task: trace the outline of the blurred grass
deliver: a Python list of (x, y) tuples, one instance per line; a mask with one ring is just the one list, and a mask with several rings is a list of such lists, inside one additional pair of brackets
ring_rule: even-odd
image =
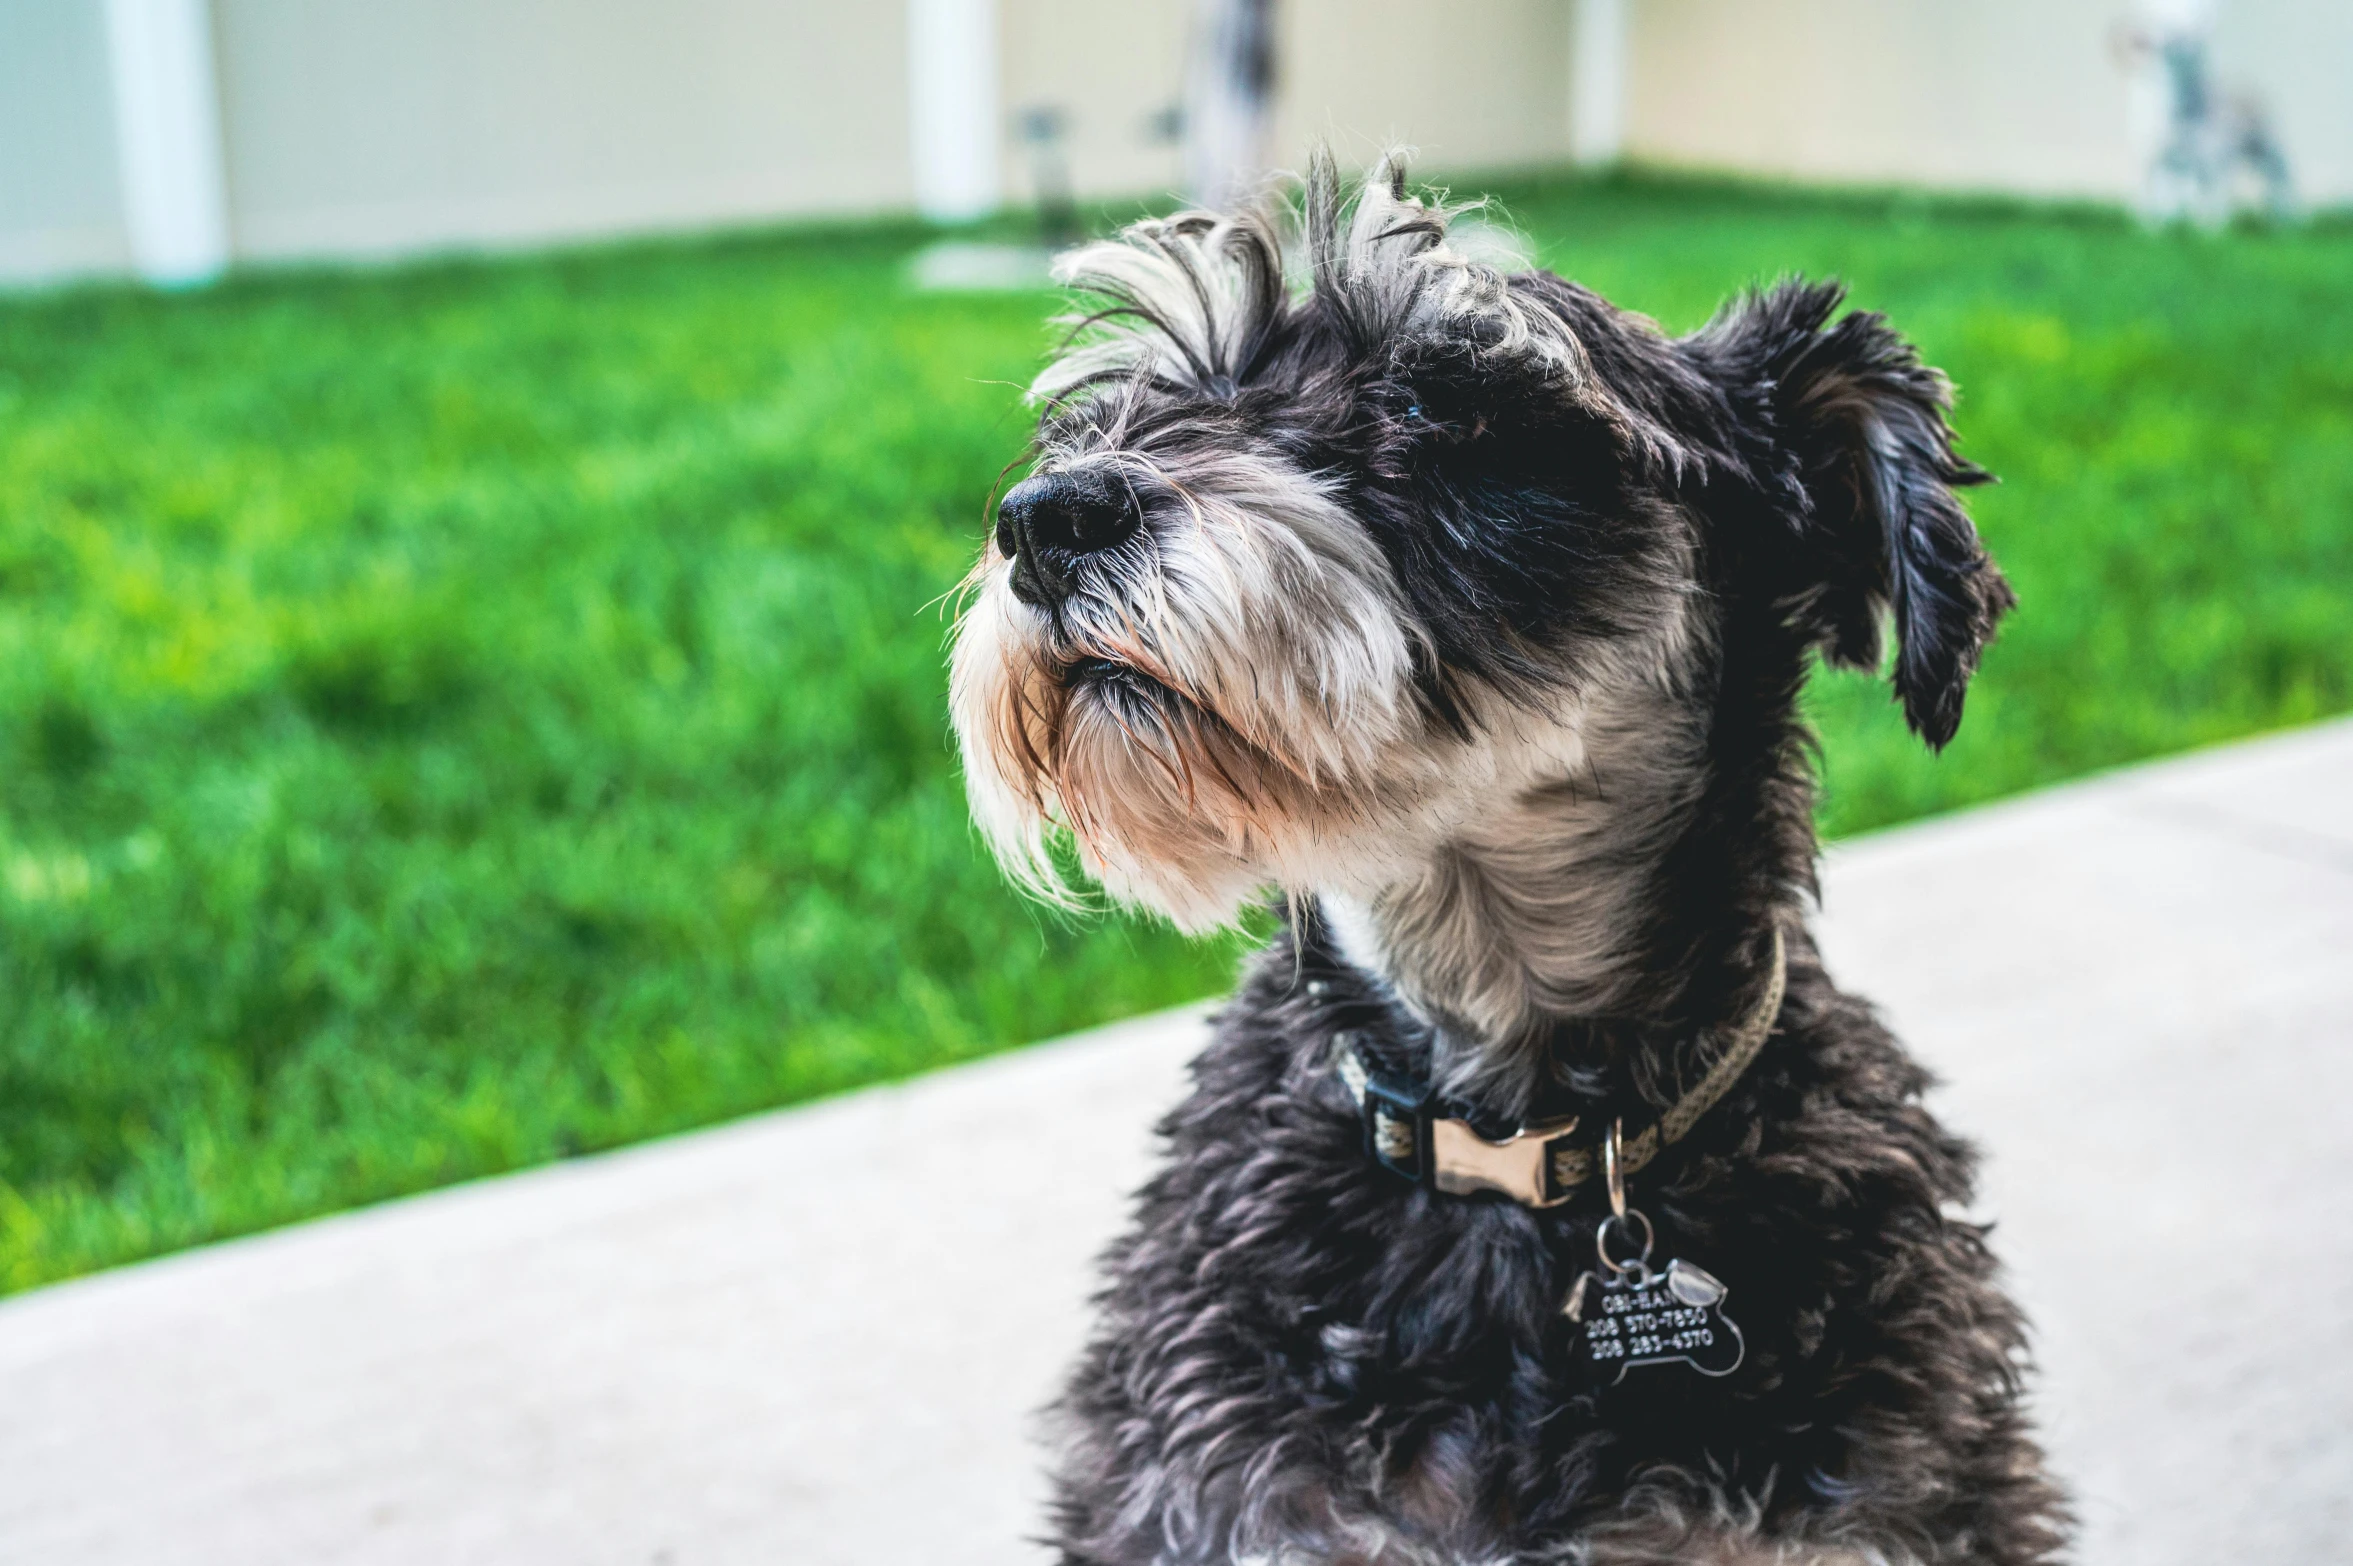
[[(898, 281), (912, 229), (804, 232), (362, 274), (275, 275), (174, 299), (104, 288), (0, 301), (0, 1291), (352, 1204), (708, 1122), (1212, 991), (1233, 955), (1125, 921), (1063, 927), (1005, 893), (967, 832), (945, 733), (938, 598), (976, 547), (987, 483), (1023, 440), (1016, 392), (1046, 341), (1042, 299), (915, 296)], [(1793, 270), (1842, 273), (1956, 375), (1967, 449), (2005, 476), (1976, 511), (2024, 597), (1942, 762), (1909, 743), (1877, 684), (1844, 677), (1817, 686), (1833, 831), (1855, 831), (2114, 763), (2295, 722), (2353, 704), (2353, 231), (2151, 237), (2108, 215), (1638, 180), (1520, 185), (1505, 196), (1548, 262), (1681, 329), (1742, 282)]]

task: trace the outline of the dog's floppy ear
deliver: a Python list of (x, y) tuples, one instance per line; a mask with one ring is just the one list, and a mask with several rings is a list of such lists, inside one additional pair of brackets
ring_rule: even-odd
[(1803, 492), (1799, 545), (1806, 583), (1800, 611), (1817, 618), (1831, 660), (1851, 667), (1877, 667), (1882, 616), (1891, 617), (1897, 642), (1892, 683), (1911, 726), (1931, 748), (1943, 748), (1958, 728), (1968, 683), (2000, 617), (2015, 604), (2014, 593), (1980, 541), (1955, 491), (1992, 477), (1954, 452), (1950, 384), (1875, 312), (1854, 312), (1828, 325), (1845, 292), (1838, 284), (1787, 283), (1750, 298), (1706, 334), (1769, 403), (1773, 437)]

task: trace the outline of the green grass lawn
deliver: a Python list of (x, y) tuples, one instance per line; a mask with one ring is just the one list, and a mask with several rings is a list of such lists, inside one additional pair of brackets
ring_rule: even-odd
[[(704, 1123), (1205, 993), (1225, 981), (1233, 953), (1130, 923), (1043, 920), (1004, 891), (966, 828), (943, 717), (941, 595), (977, 545), (984, 493), (1024, 437), (1016, 392), (1045, 345), (1044, 299), (913, 296), (898, 281), (912, 229), (787, 234), (378, 273), (261, 277), (177, 299), (106, 288), (0, 302), (0, 1291), (387, 1196)], [(1519, 187), (1508, 204), (1549, 262), (1682, 329), (1741, 283), (1794, 270), (1841, 273), (1956, 375), (1967, 450), (2005, 477), (1976, 507), (2025, 604), (1988, 660), (1961, 737), (1940, 763), (1917, 752), (1876, 684), (1845, 678), (1819, 688), (1832, 831), (1857, 830), (2120, 762), (2341, 711), (2353, 698), (2353, 231), (2152, 237), (2108, 216), (1639, 182)]]

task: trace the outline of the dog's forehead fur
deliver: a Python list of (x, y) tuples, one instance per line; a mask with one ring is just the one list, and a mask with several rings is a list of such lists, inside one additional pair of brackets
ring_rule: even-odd
[[(1134, 225), (1118, 239), (1075, 250), (1056, 269), (1065, 285), (1108, 301), (1105, 309), (1077, 319), (1074, 341), (1033, 383), (1033, 396), (1059, 409), (1098, 398), (1108, 386), (1248, 404), (1247, 389), (1272, 387), (1288, 399), (1339, 387), (1319, 384), (1376, 373), (1418, 343), (1468, 341), (1479, 348), (1490, 372), (1512, 362), (1567, 390), (1583, 378), (1578, 346), (1559, 321), (1516, 300), (1503, 272), (1447, 244), (1447, 229), (1457, 214), (1406, 190), (1401, 163), (1385, 164), (1344, 209), (1335, 173), (1320, 162), (1307, 183), (1299, 246), (1286, 246), (1281, 217), (1262, 211), (1221, 218), (1201, 213)], [(1294, 254), (1304, 266), (1300, 288), (1289, 274)]]

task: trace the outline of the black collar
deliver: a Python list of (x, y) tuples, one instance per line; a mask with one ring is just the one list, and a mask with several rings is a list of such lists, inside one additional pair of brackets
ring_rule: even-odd
[[(1342, 1040), (1333, 1065), (1362, 1112), (1367, 1156), (1377, 1165), (1425, 1187), (1452, 1194), (1497, 1192), (1536, 1209), (1560, 1205), (1598, 1173), (1597, 1141), (1572, 1142), (1580, 1122), (1576, 1117), (1520, 1127), (1498, 1140), (1482, 1134), (1471, 1118), (1411, 1076), (1372, 1059), (1356, 1042)], [(1655, 1122), (1623, 1142), (1622, 1166), (1627, 1175), (1641, 1170), (1666, 1147), (1680, 1140), (1751, 1064), (1776, 1026), (1786, 988), (1786, 958), (1782, 933), (1774, 929), (1771, 977), (1757, 1005), (1741, 1020), (1706, 1075)]]

